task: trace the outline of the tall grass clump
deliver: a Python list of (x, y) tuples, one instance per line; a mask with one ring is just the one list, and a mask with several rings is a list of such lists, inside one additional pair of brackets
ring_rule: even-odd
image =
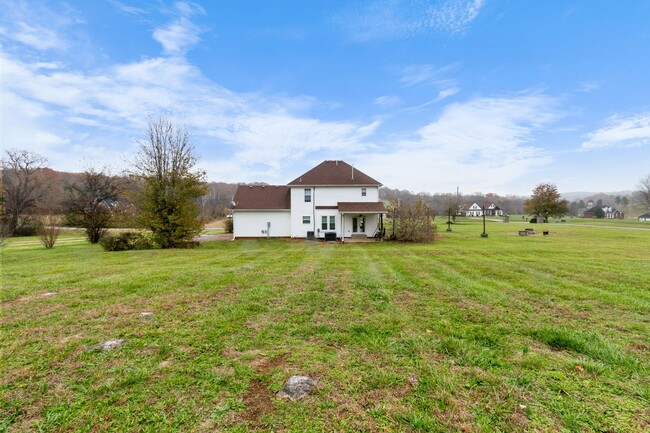
[(556, 350), (567, 350), (582, 354), (599, 361), (614, 367), (620, 367), (635, 370), (639, 367), (639, 362), (633, 357), (627, 354), (614, 344), (608, 341), (600, 335), (596, 333), (587, 331), (578, 331), (563, 327), (559, 328), (551, 328), (547, 327), (532, 331), (532, 336)]

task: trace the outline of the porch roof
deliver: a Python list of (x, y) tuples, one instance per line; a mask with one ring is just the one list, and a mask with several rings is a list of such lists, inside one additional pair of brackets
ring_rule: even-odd
[(340, 213), (385, 213), (386, 211), (385, 207), (383, 202), (338, 202), (338, 209)]

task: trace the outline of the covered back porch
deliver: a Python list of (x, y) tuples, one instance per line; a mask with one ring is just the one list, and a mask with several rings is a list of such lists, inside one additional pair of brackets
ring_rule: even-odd
[(384, 203), (378, 202), (339, 202), (337, 207), (341, 218), (341, 240), (358, 240), (378, 238), (382, 238), (385, 233), (383, 222), (385, 211)]

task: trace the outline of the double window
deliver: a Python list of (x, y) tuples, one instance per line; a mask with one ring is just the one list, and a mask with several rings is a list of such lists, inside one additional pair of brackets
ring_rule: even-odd
[(312, 200), (312, 190), (309, 188), (305, 188), (304, 191), (304, 201), (307, 202), (311, 202)]
[(303, 216), (302, 219), (303, 224), (309, 224), (311, 223), (310, 216)]
[(336, 217), (334, 216), (322, 216), (321, 225), (321, 230), (336, 230)]

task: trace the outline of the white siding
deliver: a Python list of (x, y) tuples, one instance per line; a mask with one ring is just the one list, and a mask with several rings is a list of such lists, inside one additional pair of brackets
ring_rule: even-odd
[[(371, 237), (374, 235), (378, 228), (380, 220), (380, 216), (377, 214), (363, 214), (365, 221), (365, 225), (363, 233), (359, 230), (353, 234), (358, 234), (365, 233), (367, 237)], [(359, 215), (357, 214), (347, 214), (343, 215), (343, 219), (344, 218), (342, 230), (344, 231), (344, 237), (350, 237), (353, 233), (353, 218)]]
[[(291, 187), (291, 208), (290, 227), (291, 237), (305, 238), (308, 231), (313, 231), (316, 235), (321, 227), (321, 216), (336, 216), (336, 233), (339, 238), (342, 232), (341, 217), (337, 209), (316, 209), (317, 206), (336, 206), (338, 202), (379, 202), (379, 188), (375, 186), (318, 186), (300, 185)], [(304, 202), (304, 188), (311, 188), (312, 202)], [(366, 232), (371, 231), (369, 235), (373, 234), (377, 223), (373, 221), (372, 230), (370, 224), (371, 220), (366, 219)], [(303, 216), (311, 216), (311, 224), (303, 224)], [(366, 195), (362, 197), (362, 188), (366, 188)], [(348, 227), (351, 231), (352, 225), (350, 218)]]
[(240, 210), (233, 212), (233, 230), (235, 238), (242, 237), (266, 237), (267, 224), (269, 221), (270, 223), (269, 237), (287, 237), (291, 236), (291, 224), (290, 211), (244, 211)]

